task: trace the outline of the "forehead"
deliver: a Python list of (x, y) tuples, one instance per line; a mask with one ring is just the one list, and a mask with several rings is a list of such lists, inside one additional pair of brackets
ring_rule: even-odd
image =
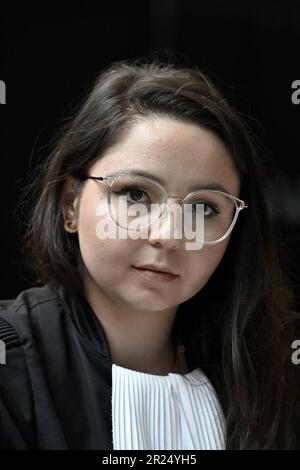
[(95, 176), (103, 176), (112, 173), (125, 171), (134, 168), (138, 168), (151, 174), (162, 182), (170, 190), (177, 190), (181, 188), (183, 192), (191, 187), (202, 186), (210, 184), (219, 184), (223, 186), (233, 195), (239, 196), (239, 178), (230, 154), (221, 140), (215, 133), (196, 124), (190, 123), (175, 119), (163, 117), (157, 118), (146, 118), (134, 124), (123, 138), (94, 163), (90, 169), (89, 173)]

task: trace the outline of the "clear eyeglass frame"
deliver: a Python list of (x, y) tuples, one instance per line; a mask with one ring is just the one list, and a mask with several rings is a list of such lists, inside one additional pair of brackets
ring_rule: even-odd
[[(165, 210), (169, 198), (173, 199), (180, 200), (182, 204), (188, 204), (188, 201), (194, 196), (195, 192), (191, 192), (184, 198), (173, 195), (168, 195), (164, 187), (158, 182), (144, 176), (136, 174), (120, 173), (109, 176), (95, 176), (83, 174), (76, 175), (77, 178), (83, 181), (89, 179), (106, 183), (108, 194), (108, 199), (110, 200), (113, 182), (119, 177), (128, 177), (133, 176), (142, 180), (145, 180), (158, 187), (164, 196), (164, 201), (162, 204), (162, 210), (157, 219), (161, 217)], [(205, 189), (196, 191), (197, 194), (206, 191), (204, 192), (218, 193), (230, 199), (235, 203), (236, 211), (230, 226), (224, 235), (219, 239), (211, 241), (204, 241), (204, 245), (214, 245), (226, 239), (232, 231), (237, 221), (240, 211), (248, 207), (248, 203), (234, 196), (219, 190), (209, 189)], [(111, 217), (118, 226), (120, 225), (111, 212), (109, 207)], [(152, 220), (144, 226), (150, 226), (155, 220)]]

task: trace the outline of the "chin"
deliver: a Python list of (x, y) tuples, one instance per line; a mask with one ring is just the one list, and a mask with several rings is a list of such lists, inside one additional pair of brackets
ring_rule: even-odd
[(173, 308), (178, 304), (174, 305), (174, 298), (171, 302), (171, 300), (167, 301), (166, 300), (162, 301), (162, 300), (157, 298), (157, 293), (153, 293), (152, 295), (147, 295), (143, 296), (143, 297), (127, 299), (127, 303), (131, 305), (137, 310), (141, 310), (146, 311), (144, 310), (153, 311), (161, 311)]

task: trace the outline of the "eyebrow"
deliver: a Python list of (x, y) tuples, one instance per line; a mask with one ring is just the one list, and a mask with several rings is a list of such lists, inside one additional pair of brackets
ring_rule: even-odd
[[(111, 173), (106, 176), (115, 176), (119, 174), (126, 174), (130, 175), (132, 174), (146, 177), (164, 186), (164, 182), (161, 179), (146, 171), (138, 168), (133, 168), (131, 169), (121, 170)], [(191, 192), (200, 190), (204, 189), (217, 190), (230, 194), (228, 190), (225, 187), (218, 183), (214, 182), (210, 182), (210, 183), (199, 185), (198, 183), (197, 185), (190, 188)]]

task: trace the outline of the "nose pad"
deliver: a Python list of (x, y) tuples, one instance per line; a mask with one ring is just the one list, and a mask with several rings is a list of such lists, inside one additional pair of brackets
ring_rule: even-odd
[(174, 248), (179, 246), (183, 239), (182, 220), (183, 215), (182, 212), (182, 203), (175, 202), (171, 204), (168, 202), (164, 208), (160, 216), (150, 227), (149, 241), (157, 241), (162, 242), (165, 244), (171, 244)]

